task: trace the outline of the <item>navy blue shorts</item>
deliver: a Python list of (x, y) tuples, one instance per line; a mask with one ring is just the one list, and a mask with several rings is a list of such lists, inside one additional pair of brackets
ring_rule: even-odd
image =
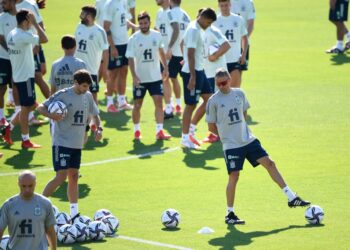
[(56, 172), (60, 170), (66, 170), (69, 168), (73, 168), (78, 169), (80, 168), (81, 160), (81, 149), (76, 149), (59, 146), (53, 146), (52, 149), (52, 156), (54, 169)]
[(90, 86), (90, 91), (91, 93), (95, 93), (99, 92), (99, 87), (98, 76), (96, 75), (91, 74), (92, 80), (92, 84)]
[(249, 58), (250, 45), (248, 45), (248, 47), (246, 57), (246, 63), (243, 65), (241, 65), (241, 70), (243, 71), (247, 71), (248, 70)]
[(183, 60), (183, 57), (172, 56), (168, 64), (169, 72), (169, 78), (177, 78), (177, 76), (180, 72), (181, 73), (182, 66), (180, 62)]
[(25, 82), (15, 82), (16, 88), (17, 86), (17, 90), (19, 97), (20, 105), (26, 107), (30, 107), (36, 103), (36, 97), (34, 83), (34, 78), (30, 78)]
[(39, 53), (39, 58), (41, 63), (46, 63), (46, 60), (44, 52), (42, 48), (42, 46), (40, 46)]
[(37, 54), (34, 55), (35, 73), (36, 72), (41, 72), (41, 62), (39, 53)]
[(10, 84), (12, 80), (12, 69), (10, 60), (0, 58), (0, 85), (3, 85)]
[(136, 89), (134, 85), (133, 92), (133, 98), (136, 99), (143, 99), (147, 91), (149, 92), (150, 96), (157, 95), (163, 96), (163, 83), (161, 80), (159, 81), (147, 83), (142, 83), (141, 82), (140, 87), (137, 88)]
[(212, 89), (214, 93), (215, 91), (215, 78), (214, 77), (212, 78), (207, 78), (208, 81), (211, 89)]
[(268, 155), (267, 153), (261, 145), (259, 140), (255, 139), (254, 141), (245, 146), (239, 148), (229, 149), (224, 151), (225, 160), (227, 168), (228, 174), (229, 174), (234, 171), (239, 171), (243, 169), (243, 167), (245, 159), (247, 159), (254, 168), (260, 164), (256, 161), (259, 159)]
[(202, 94), (207, 94), (214, 93), (214, 91), (211, 87), (204, 72), (204, 70), (198, 71), (196, 69), (196, 82), (195, 87), (192, 91), (188, 90), (187, 86), (189, 82), (190, 78), (190, 73), (188, 73), (182, 72), (181, 74), (183, 81), (183, 88), (184, 94), (185, 104), (190, 105), (194, 105), (198, 103), (199, 99)]
[[(117, 48), (119, 56), (118, 57), (118, 58), (109, 57), (108, 69), (111, 70), (118, 68), (129, 65), (128, 64), (128, 58), (126, 58), (127, 43), (123, 45), (115, 45), (116, 49)], [(109, 55), (111, 55), (111, 50), (109, 47)]]
[(233, 63), (227, 63), (227, 68), (229, 73), (234, 72), (232, 71), (237, 70), (241, 71), (242, 65), (237, 62)]

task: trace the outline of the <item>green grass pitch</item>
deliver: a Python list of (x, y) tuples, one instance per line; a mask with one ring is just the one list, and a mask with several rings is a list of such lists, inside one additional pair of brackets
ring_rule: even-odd
[[(165, 129), (175, 137), (169, 142), (156, 142), (153, 106), (148, 95), (142, 112), (141, 125), (144, 139), (138, 144), (133, 144), (133, 129), (130, 112), (109, 115), (104, 104), (103, 87), (100, 96), (105, 139), (99, 144), (90, 139), (83, 153), (82, 163), (97, 162), (81, 168), (79, 208), (84, 215), (92, 216), (97, 209), (104, 208), (110, 209), (120, 220), (119, 235), (190, 248), (202, 249), (349, 249), (349, 194), (350, 173), (348, 159), (350, 144), (350, 76), (349, 72), (350, 54), (335, 56), (328, 55), (323, 52), (335, 43), (335, 29), (328, 21), (328, 2), (315, 0), (303, 1), (256, 0), (257, 19), (252, 39), (250, 69), (243, 77), (243, 85), (252, 107), (249, 112), (252, 117), (251, 129), (277, 163), (289, 186), (303, 197), (322, 207), (325, 212), (324, 226), (309, 227), (304, 218), (304, 208), (288, 209), (286, 198), (261, 167), (254, 169), (247, 163), (239, 181), (235, 208), (239, 216), (246, 220), (247, 225), (228, 228), (223, 222), (226, 209), (225, 192), (227, 177), (220, 143), (205, 147), (198, 151), (184, 152), (180, 147), (181, 126), (179, 118), (165, 122)], [(0, 161), (0, 202), (18, 192), (16, 175), (4, 175), (26, 169), (38, 171), (51, 167), (51, 142), (48, 125), (39, 128), (31, 127), (32, 140), (43, 145), (43, 149), (21, 151), (19, 129), (14, 134), (15, 143), (10, 149), (1, 143), (1, 150), (5, 155)], [(49, 70), (53, 61), (62, 55), (59, 42), (62, 34), (73, 34), (79, 21), (80, 6), (94, 1), (73, 0), (50, 0), (42, 12), (50, 42), (44, 46)], [(119, 238), (109, 238), (99, 243), (90, 242), (59, 247), (65, 249), (166, 249), (166, 247), (137, 242)], [(161, 211), (171, 207), (177, 209), (183, 217), (178, 231), (164, 231), (160, 221)], [(193, 19), (199, 7), (208, 6), (216, 8), (216, 0), (184, 0), (183, 6)], [(63, 185), (50, 200), (61, 210), (68, 212), (69, 209)], [(155, 1), (147, 0), (137, 0), (137, 12), (146, 9), (154, 18), (157, 8)], [(36, 191), (40, 193), (54, 172), (50, 170), (37, 173), (38, 182)], [(209, 235), (201, 235), (196, 232), (205, 225), (216, 231)], [(203, 120), (197, 132), (200, 139), (206, 135), (206, 126)], [(166, 153), (136, 157), (139, 155), (166, 149)], [(127, 85), (131, 87), (130, 77)], [(131, 91), (127, 95), (131, 100)]]

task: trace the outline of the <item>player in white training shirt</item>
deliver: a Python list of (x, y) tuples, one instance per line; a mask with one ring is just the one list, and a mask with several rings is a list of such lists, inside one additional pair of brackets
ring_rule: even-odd
[[(253, 31), (255, 19), (256, 17), (255, 9), (253, 0), (231, 0), (231, 12), (235, 14), (240, 15), (243, 19), (244, 20), (247, 31), (248, 39), (249, 39)], [(248, 70), (249, 52), (249, 44), (248, 47), (246, 57), (246, 64), (241, 67), (243, 71)]]
[[(204, 68), (205, 74), (213, 92), (215, 92), (215, 73), (217, 69), (222, 67), (226, 68), (226, 60), (225, 55), (230, 48), (230, 44), (222, 33), (215, 27), (212, 25), (206, 29), (203, 35), (204, 47)], [(199, 122), (205, 114), (205, 109), (207, 101), (208, 100), (204, 100), (198, 108), (195, 113), (191, 121), (190, 130), (190, 134), (195, 138), (196, 127)], [(213, 133), (209, 132), (209, 135), (202, 142), (213, 143), (218, 141), (219, 137)]]
[(210, 8), (202, 10), (196, 20), (190, 23), (184, 35), (183, 41), (184, 59), (184, 64), (182, 70), (182, 74), (184, 93), (185, 104), (186, 104), (183, 115), (182, 123), (182, 146), (188, 148), (197, 148), (200, 144), (189, 132), (192, 116), (200, 97), (205, 101), (212, 95), (213, 91), (205, 75), (203, 65), (204, 58), (203, 55), (204, 46), (203, 35), (204, 31), (216, 20), (216, 14), (214, 10)]
[(183, 60), (183, 56), (182, 51), (180, 46), (182, 39), (187, 27), (190, 22), (190, 18), (188, 14), (181, 8), (181, 0), (170, 0), (171, 9), (168, 13), (168, 20), (172, 28), (169, 35), (169, 43), (166, 55), (167, 60), (169, 60), (168, 67), (169, 65), (169, 76), (173, 85), (173, 88), (176, 100), (175, 112), (180, 115), (182, 111), (181, 104), (181, 88), (179, 83), (177, 79), (178, 74), (180, 74), (182, 66), (181, 63)]
[[(6, 42), (6, 38), (9, 33), (13, 29), (17, 26), (16, 15), (17, 12), (15, 6), (15, 0), (3, 0), (1, 4), (4, 12), (0, 16), (0, 127), (9, 125), (8, 124), (5, 117), (4, 110), (4, 97), (7, 89), (7, 85), (11, 86), (12, 82), (12, 74), (11, 65), (7, 49), (8, 49)], [(12, 87), (11, 90), (12, 93)]]
[(126, 84), (128, 69), (128, 61), (125, 55), (127, 49), (128, 37), (128, 26), (131, 27), (132, 25), (127, 16), (128, 15), (126, 7), (125, 0), (108, 0), (105, 5), (104, 10), (104, 28), (107, 34), (109, 46), (109, 60), (108, 67), (110, 80), (107, 85), (107, 108), (108, 112), (118, 112), (113, 102), (113, 96), (112, 96), (116, 86), (118, 94), (118, 110), (132, 110), (132, 105), (128, 104), (125, 96), (126, 90)]
[(248, 39), (247, 32), (243, 18), (241, 16), (231, 13), (230, 10), (231, 7), (230, 0), (219, 0), (218, 2), (220, 11), (220, 15), (218, 15), (217, 21), (213, 25), (217, 27), (224, 34), (228, 40), (231, 46), (230, 50), (226, 54), (227, 67), (229, 72), (231, 76), (231, 87), (240, 87), (241, 83), (241, 74), (242, 68), (246, 63), (246, 57), (248, 46)]
[(98, 69), (99, 69), (102, 57), (103, 55), (103, 60), (107, 60), (108, 56), (108, 48), (107, 37), (105, 32), (103, 28), (95, 23), (96, 9), (94, 6), (85, 6), (82, 7), (80, 16), (81, 22), (78, 26), (75, 32), (75, 36), (77, 43), (77, 48), (75, 56), (80, 59), (84, 61), (93, 79), (93, 83), (90, 86), (90, 91), (93, 95), (95, 101), (97, 104), (97, 94), (99, 90), (98, 77)]
[[(140, 112), (145, 94), (146, 94), (147, 90), (152, 97), (155, 106), (156, 130), (156, 140), (163, 140), (172, 138), (163, 131), (163, 126), (164, 118), (162, 101), (163, 95), (163, 87), (162, 78), (168, 78), (168, 68), (166, 63), (161, 34), (157, 31), (150, 29), (150, 17), (147, 12), (141, 12), (138, 16), (138, 20), (140, 31), (138, 31), (131, 36), (128, 43), (128, 47), (126, 55), (129, 60), (129, 64), (133, 79), (134, 85), (133, 93), (134, 97), (134, 107), (132, 115), (134, 126), (134, 136), (135, 140), (141, 140), (140, 119)], [(164, 68), (162, 77), (160, 67), (161, 62)]]
[[(29, 112), (34, 110), (36, 105), (36, 101), (34, 85), (34, 77), (35, 69), (33, 57), (33, 46), (39, 45), (41, 43), (46, 43), (48, 40), (42, 28), (37, 23), (33, 14), (26, 10), (21, 10), (16, 15), (17, 27), (10, 32), (7, 37), (7, 46), (8, 46), (13, 75), (13, 79), (18, 91), (21, 107), (21, 111), (10, 124), (11, 129), (17, 122), (21, 124), (22, 144), (22, 148), (33, 148), (40, 147), (40, 145), (33, 144), (30, 140), (29, 135), (28, 118)], [(38, 34), (38, 36), (28, 32), (32, 24), (36, 30)], [(11, 144), (11, 139), (7, 142)]]
[[(168, 13), (170, 9), (170, 0), (156, 0), (157, 5), (161, 7), (158, 11), (157, 14), (156, 18), (155, 29), (161, 33), (164, 46), (164, 51), (167, 51), (168, 46), (169, 42), (169, 34), (171, 29), (172, 29), (168, 20)], [(173, 107), (171, 103), (171, 99), (172, 91), (169, 80), (163, 80), (164, 94), (164, 100), (166, 105), (164, 111), (164, 119), (169, 119), (174, 117), (173, 112)]]

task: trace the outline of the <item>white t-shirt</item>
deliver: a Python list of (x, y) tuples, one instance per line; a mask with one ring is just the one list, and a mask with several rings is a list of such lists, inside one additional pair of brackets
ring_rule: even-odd
[(95, 16), (96, 23), (102, 27), (104, 27), (104, 23), (103, 19), (104, 15), (104, 6), (107, 0), (96, 0), (95, 6), (96, 10), (96, 18)]
[(34, 78), (35, 70), (34, 62), (33, 57), (33, 46), (39, 45), (39, 36), (36, 35), (29, 32), (16, 27), (16, 28), (11, 31), (8, 35), (6, 41), (7, 41), (7, 45), (9, 49), (9, 53), (12, 69), (13, 78), (14, 82), (25, 82), (30, 78)]
[(162, 36), (162, 40), (164, 45), (164, 50), (166, 51), (168, 47), (168, 45), (170, 41), (170, 35), (172, 31), (172, 27), (171, 27), (168, 19), (168, 15), (169, 9), (166, 9), (160, 8), (157, 13), (156, 21), (155, 26)]
[(182, 68), (182, 71), (186, 73), (190, 73), (189, 67), (188, 56), (188, 49), (190, 48), (194, 48), (195, 50), (195, 70), (199, 71), (204, 69), (203, 68), (204, 52), (203, 35), (203, 31), (196, 20), (196, 21), (191, 22), (188, 26), (183, 38), (184, 44), (183, 46), (184, 50), (184, 64)]
[(220, 47), (220, 46), (226, 42), (227, 42), (227, 40), (224, 35), (220, 32), (220, 30), (213, 26), (210, 26), (205, 30), (203, 38), (204, 42), (204, 68), (207, 78), (214, 78), (217, 69), (222, 67), (225, 68), (227, 67), (225, 55), (220, 56), (215, 62), (210, 62), (208, 59), (211, 53), (210, 52), (210, 46)]
[(103, 20), (111, 22), (111, 26), (110, 28), (114, 45), (123, 45), (128, 43), (127, 17), (127, 12), (125, 8), (125, 0), (107, 0), (107, 1), (104, 8), (104, 16)]
[(23, 0), (21, 3), (17, 3), (16, 6), (17, 11), (22, 10), (20, 9), (25, 9), (29, 10), (34, 14), (36, 22), (39, 23), (43, 21), (43, 19), (41, 15), (40, 14), (38, 6), (32, 2), (27, 0)]
[[(16, 16), (5, 12), (6, 13), (1, 13), (0, 18), (0, 35), (4, 37), (5, 41), (7, 36), (10, 32), (12, 30), (17, 26)], [(0, 44), (0, 58), (9, 60), (9, 55), (7, 50), (5, 50)]]
[(127, 47), (126, 58), (134, 58), (135, 66), (135, 70), (137, 75), (142, 83), (147, 83), (154, 82), (158, 81), (162, 79), (161, 75), (160, 64), (159, 49), (164, 47), (162, 41), (161, 34), (157, 31), (151, 29), (149, 34), (143, 34), (142, 32), (138, 31), (131, 36)]
[(106, 34), (103, 28), (96, 24), (89, 27), (83, 24), (79, 24), (76, 30), (75, 35), (77, 46), (75, 56), (80, 59), (84, 61), (86, 65), (88, 70), (92, 75), (97, 75), (102, 57), (103, 51), (108, 49), (108, 45), (107, 38)]
[[(170, 24), (174, 23), (178, 23), (180, 31), (178, 37), (173, 46), (172, 51), (172, 55), (175, 56), (180, 57), (184, 56), (182, 54), (180, 45), (185, 32), (187, 27), (190, 22), (190, 18), (188, 14), (182, 9), (179, 7), (175, 7), (171, 9), (170, 9), (168, 13), (168, 21)], [(170, 41), (173, 31), (171, 27), (169, 34), (169, 39)]]
[(247, 21), (256, 18), (256, 15), (253, 0), (231, 0), (231, 12), (235, 14), (240, 15), (243, 19), (244, 20), (246, 29), (248, 28), (247, 25)]
[(243, 36), (247, 35), (247, 30), (245, 26), (243, 18), (240, 16), (232, 13), (228, 16), (218, 15), (217, 20), (212, 25), (216, 27), (221, 31), (221, 33), (225, 35), (227, 40), (229, 41), (231, 47), (229, 51), (225, 54), (227, 63), (233, 63), (238, 61), (241, 55), (241, 40)]

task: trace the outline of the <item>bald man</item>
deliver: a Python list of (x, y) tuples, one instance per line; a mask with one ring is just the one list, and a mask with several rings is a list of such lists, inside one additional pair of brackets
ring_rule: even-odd
[(51, 202), (45, 197), (34, 192), (36, 184), (36, 177), (34, 173), (28, 170), (19, 173), (18, 184), (20, 191), (20, 193), (10, 198), (2, 205), (0, 213), (0, 240), (7, 226), (10, 235), (9, 248), (13, 250), (30, 250), (35, 249), (40, 250), (44, 250), (48, 249), (48, 242), (51, 250), (57, 250), (57, 242), (54, 227), (56, 222)]

